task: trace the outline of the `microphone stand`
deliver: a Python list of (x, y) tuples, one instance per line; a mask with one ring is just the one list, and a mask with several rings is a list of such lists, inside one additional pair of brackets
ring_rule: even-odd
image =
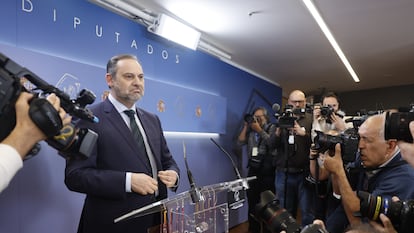
[[(238, 179), (243, 179), (237, 167), (237, 166), (229, 153), (220, 145), (212, 138), (209, 139), (223, 152), (223, 153), (227, 155), (227, 156), (230, 160), (232, 164), (234, 170)], [(242, 186), (244, 187), (242, 188), (248, 189), (249, 187), (246, 181), (244, 181)]]
[(186, 147), (184, 141), (183, 144), (183, 148), (184, 160), (187, 172), (187, 174), (190, 185), (191, 188), (189, 192), (193, 203), (198, 203), (202, 201), (205, 201), (205, 197), (204, 196), (201, 192), (200, 188), (197, 187), (195, 183), (194, 179), (188, 165), (186, 151)]
[[(238, 193), (237, 195), (238, 199), (234, 198), (234, 203), (229, 203), (229, 207), (232, 209), (237, 209), (243, 206), (243, 202), (245, 201), (246, 194), (246, 190), (249, 189), (249, 185), (247, 179), (243, 179), (234, 161), (229, 153), (220, 145), (212, 138), (210, 138), (211, 141), (225, 154), (226, 154), (232, 163), (232, 165), (238, 179), (242, 180), (242, 188), (240, 191), (232, 189), (230, 193), (229, 194), (234, 197), (237, 191)], [(256, 176), (252, 177), (252, 178), (256, 179)]]

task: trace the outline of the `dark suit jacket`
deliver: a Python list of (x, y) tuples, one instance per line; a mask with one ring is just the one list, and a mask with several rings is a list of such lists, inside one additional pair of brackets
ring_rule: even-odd
[[(109, 100), (105, 101), (91, 107), (92, 112), (99, 118), (99, 123), (92, 123), (82, 120), (77, 124), (77, 128), (88, 128), (98, 133), (98, 139), (92, 155), (87, 160), (72, 159), (68, 160), (65, 172), (65, 183), (70, 190), (86, 194), (86, 197), (79, 226), (78, 232), (93, 233), (100, 233), (109, 232), (114, 233), (135, 232), (145, 232), (148, 227), (159, 224), (161, 217), (160, 213), (137, 218), (114, 224), (113, 220), (131, 211), (167, 197), (167, 187), (158, 179), (159, 195), (156, 199), (154, 195), (141, 195), (134, 193), (126, 193), (125, 188), (125, 182), (126, 172), (145, 173), (151, 176), (151, 169), (144, 157), (137, 154), (137, 144), (134, 140), (131, 132), (116, 109)], [(164, 137), (159, 119), (156, 115), (137, 108), (137, 114), (144, 128), (150, 146), (156, 161), (158, 170), (175, 170), (179, 175), (179, 169), (168, 148)]]

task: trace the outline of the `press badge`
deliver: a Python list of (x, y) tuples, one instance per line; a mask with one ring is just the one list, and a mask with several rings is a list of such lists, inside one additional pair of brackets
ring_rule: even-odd
[(258, 147), (253, 147), (252, 150), (252, 156), (257, 156), (258, 154)]

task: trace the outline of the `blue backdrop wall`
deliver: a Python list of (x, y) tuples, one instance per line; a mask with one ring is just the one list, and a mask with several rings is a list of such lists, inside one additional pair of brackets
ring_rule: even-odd
[[(143, 65), (146, 81), (146, 95), (137, 105), (159, 115), (165, 131), (217, 133), (216, 136), (197, 134), (166, 134), (168, 144), (182, 171), (185, 171), (182, 148), (182, 142), (187, 143), (188, 161), (198, 185), (202, 186), (236, 179), (230, 160), (208, 139), (213, 136), (232, 155), (244, 174), (246, 162), (240, 150), (234, 149), (234, 141), (243, 123), (243, 115), (259, 105), (267, 107), (271, 113), (271, 103), (281, 103), (281, 88), (221, 61), (202, 52), (190, 50), (174, 44), (147, 32), (146, 28), (131, 21), (83, 0), (3, 0), (0, 10), (0, 52), (26, 67), (48, 82), (64, 90), (73, 97), (83, 88), (91, 89), (97, 96), (96, 102), (101, 101), (101, 96), (107, 88), (104, 79), (106, 62), (111, 56), (121, 53), (130, 53), (138, 56)], [(77, 227), (83, 201), (84, 195), (68, 191), (63, 182), (65, 160), (43, 142), (41, 152), (35, 157), (24, 162), (24, 167), (12, 181), (8, 188), (0, 194), (0, 232), (15, 233), (32, 232), (75, 232)], [(241, 209), (231, 211), (230, 227), (247, 220), (247, 209), (245, 204)], [(184, 172), (178, 192), (188, 191), (189, 185)]]

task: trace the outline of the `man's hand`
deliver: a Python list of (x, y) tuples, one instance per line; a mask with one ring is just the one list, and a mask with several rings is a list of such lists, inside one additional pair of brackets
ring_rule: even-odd
[(251, 129), (258, 133), (259, 133), (263, 130), (262, 128), (256, 119), (250, 124)]
[(340, 131), (342, 131), (346, 129), (346, 125), (344, 120), (339, 116), (334, 113), (332, 114), (331, 114), (330, 118), (332, 123), (334, 124), (336, 129)]
[[(15, 104), (16, 118), (16, 123), (15, 127), (9, 135), (1, 142), (11, 146), (16, 149), (23, 159), (24, 159), (28, 151), (39, 141), (46, 139), (46, 135), (39, 129), (31, 119), (29, 115), (29, 101), (33, 98), (32, 94), (26, 92), (22, 92), (17, 100)], [(63, 125), (69, 124), (71, 120), (71, 117), (66, 115), (66, 113), (60, 106), (60, 100), (55, 94), (51, 94), (46, 98), (53, 106), (58, 112), (62, 120)]]
[(146, 174), (142, 173), (132, 173), (131, 176), (131, 190), (136, 193), (143, 195), (154, 194), (158, 189), (158, 185), (157, 180), (154, 179)]
[(330, 172), (334, 174), (337, 174), (344, 169), (343, 167), (343, 163), (341, 153), (341, 148), (339, 143), (338, 142), (335, 146), (335, 153), (333, 157), (329, 156), (325, 156), (324, 163), (324, 168)]
[(370, 223), (378, 232), (385, 233), (398, 233), (393, 226), (390, 219), (385, 215), (382, 212), (379, 217), (380, 217), (382, 224), (380, 224), (374, 221), (370, 221)]
[(315, 120), (319, 120), (319, 119), (321, 115), (321, 106), (319, 105), (315, 105), (313, 111), (313, 119)]
[(305, 136), (306, 134), (306, 130), (305, 128), (300, 126), (297, 122), (296, 120), (294, 123), (294, 127), (293, 129), (295, 134), (301, 136)]
[(163, 183), (169, 188), (174, 187), (176, 184), (178, 178), (177, 173), (173, 170), (167, 170), (165, 171), (160, 171), (158, 172), (158, 176)]

